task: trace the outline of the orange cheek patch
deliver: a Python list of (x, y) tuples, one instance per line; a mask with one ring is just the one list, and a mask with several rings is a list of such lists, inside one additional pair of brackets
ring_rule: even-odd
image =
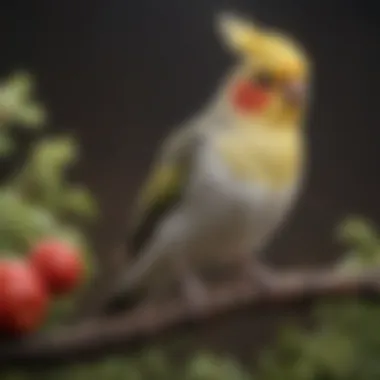
[(232, 91), (232, 101), (234, 106), (239, 110), (244, 112), (255, 111), (259, 111), (263, 109), (267, 105), (269, 100), (269, 96), (268, 92), (261, 88), (253, 85), (253, 84), (247, 81), (239, 81), (235, 86)]

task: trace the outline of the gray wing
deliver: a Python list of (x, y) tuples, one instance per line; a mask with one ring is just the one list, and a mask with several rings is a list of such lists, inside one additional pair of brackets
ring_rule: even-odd
[(140, 191), (140, 196), (135, 206), (132, 223), (129, 229), (127, 237), (127, 248), (134, 257), (141, 251), (143, 247), (149, 240), (156, 228), (164, 217), (180, 202), (192, 167), (193, 158), (197, 151), (203, 138), (202, 134), (199, 129), (188, 126), (177, 131), (165, 141), (156, 161)]

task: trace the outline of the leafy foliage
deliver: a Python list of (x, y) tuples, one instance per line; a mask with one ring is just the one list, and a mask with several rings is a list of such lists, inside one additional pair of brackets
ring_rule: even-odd
[(45, 111), (41, 104), (40, 104), (33, 99), (33, 80), (31, 76), (23, 72), (17, 72), (2, 83), (0, 87), (0, 103), (1, 127), (5, 128), (15, 123), (21, 123), (24, 127), (35, 128), (41, 127), (45, 120)]
[(30, 128), (37, 129), (42, 127), (46, 117), (44, 109), (40, 104), (33, 99), (33, 80), (28, 74), (20, 72), (14, 74), (0, 84), (0, 157), (7, 157), (14, 151), (15, 145), (13, 140), (10, 135), (10, 129), (17, 125), (26, 128)]
[[(311, 331), (298, 328), (287, 329), (285, 334), (281, 337), (277, 348), (265, 354), (261, 359), (259, 365), (261, 375), (259, 378), (274, 380), (280, 379), (305, 380), (352, 380), (360, 378), (364, 380), (380, 378), (380, 366), (378, 360), (380, 353), (380, 335), (377, 331), (377, 324), (380, 317), (380, 306), (361, 300), (351, 298), (333, 302), (324, 302), (316, 306), (314, 312), (315, 328)], [(347, 272), (361, 270), (380, 263), (380, 240), (372, 224), (365, 220), (357, 218), (350, 218), (341, 225), (338, 232), (339, 239), (351, 246), (351, 250), (338, 265), (338, 269)]]
[[(109, 357), (100, 362), (73, 365), (63, 368), (35, 373), (18, 370), (0, 374), (2, 380), (83, 380), (87, 379), (102, 380), (157, 380), (161, 379), (208, 380), (372, 380), (380, 379), (380, 334), (377, 327), (380, 319), (380, 306), (353, 299), (343, 299), (338, 302), (323, 302), (314, 308), (314, 328), (286, 327), (272, 348), (259, 357), (253, 368), (244, 367), (230, 358), (217, 356), (207, 352), (200, 352), (180, 363), (167, 354), (164, 349), (154, 350), (150, 348), (133, 357)], [(69, 184), (65, 176), (66, 170), (77, 161), (79, 150), (73, 138), (65, 137), (44, 138), (33, 147), (25, 164), (0, 190), (0, 251), (22, 256), (33, 243), (45, 236), (57, 236), (73, 241), (88, 253), (89, 270), (91, 266), (91, 250), (85, 237), (81, 222), (88, 222), (96, 216), (95, 203), (87, 189), (80, 185)], [(41, 128), (45, 117), (42, 107), (31, 98), (31, 78), (23, 73), (12, 77), (0, 87), (0, 157), (12, 154), (18, 146), (9, 133), (11, 127)], [(362, 270), (367, 267), (380, 264), (380, 239), (370, 222), (356, 218), (350, 218), (339, 228), (338, 237), (350, 247), (349, 251), (337, 265), (338, 270), (347, 272)], [(47, 328), (56, 326), (73, 305), (72, 299), (61, 299), (54, 307)]]
[(5, 375), (1, 380), (65, 380), (72, 379), (79, 380), (90, 379), (101, 380), (105, 379), (110, 380), (177, 380), (182, 377), (185, 380), (249, 380), (253, 378), (238, 364), (234, 361), (224, 358), (219, 358), (208, 353), (203, 353), (197, 355), (186, 363), (180, 365), (172, 359), (170, 361), (167, 356), (159, 350), (149, 350), (139, 356), (126, 358), (120, 357), (108, 358), (103, 361), (90, 364), (82, 364), (76, 365), (63, 369), (26, 374), (20, 371), (16, 371)]
[[(89, 191), (82, 185), (68, 183), (66, 173), (69, 168), (76, 163), (79, 156), (79, 149), (74, 139), (66, 136), (39, 139), (28, 154), (25, 163), (7, 178), (0, 190), (0, 256), (24, 256), (34, 244), (45, 237), (56, 237), (74, 244), (85, 253), (88, 275), (94, 269), (90, 246), (85, 237), (84, 224), (96, 218), (96, 204)], [(25, 73), (17, 73), (0, 84), (0, 159), (4, 159), (17, 152), (20, 148), (12, 131), (20, 128), (31, 129), (35, 131), (44, 129), (47, 118), (43, 106), (34, 100), (34, 87), (33, 78)], [(74, 306), (75, 294), (65, 299), (58, 300), (52, 309), (52, 315), (46, 326), (50, 326), (55, 321), (59, 322)]]

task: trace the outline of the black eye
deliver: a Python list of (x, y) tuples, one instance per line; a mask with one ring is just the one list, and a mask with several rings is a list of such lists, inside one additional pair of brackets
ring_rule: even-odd
[(275, 83), (275, 76), (267, 72), (260, 72), (255, 78), (255, 83), (256, 83), (260, 86), (266, 88), (272, 87)]

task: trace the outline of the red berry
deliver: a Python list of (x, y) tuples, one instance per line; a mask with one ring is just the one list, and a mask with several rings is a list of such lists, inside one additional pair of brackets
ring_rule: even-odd
[(83, 277), (84, 267), (81, 256), (77, 250), (61, 241), (55, 240), (47, 240), (40, 243), (34, 248), (30, 254), (30, 259), (33, 266), (37, 270), (52, 294), (56, 295), (60, 295), (68, 293), (78, 286)]
[(0, 328), (3, 332), (22, 333), (30, 332), (36, 329), (43, 321), (46, 314), (49, 299), (44, 285), (37, 272), (25, 262), (20, 260), (0, 260)]
[(242, 80), (236, 84), (233, 90), (232, 99), (234, 105), (240, 110), (244, 112), (251, 111), (258, 111), (262, 109), (267, 105), (269, 97), (268, 98), (268, 93), (266, 90), (254, 85), (250, 82), (245, 80)]

